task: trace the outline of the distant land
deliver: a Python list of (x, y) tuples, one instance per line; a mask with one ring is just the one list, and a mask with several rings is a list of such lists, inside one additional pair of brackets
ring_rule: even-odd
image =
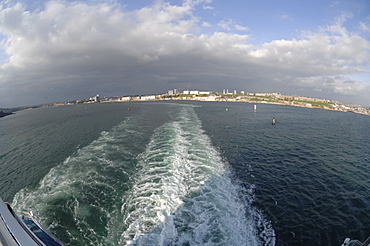
[(237, 102), (258, 103), (282, 105), (329, 110), (358, 113), (359, 114), (370, 115), (370, 108), (355, 104), (341, 102), (333, 100), (315, 98), (296, 95), (283, 95), (279, 93), (243, 93), (245, 91), (229, 93), (226, 89), (223, 93), (219, 93), (210, 91), (186, 90), (180, 93), (177, 89), (169, 90), (168, 93), (155, 95), (135, 95), (123, 96), (101, 97), (97, 95), (88, 99), (75, 100), (66, 102), (35, 106), (6, 109), (0, 109), (0, 110), (4, 115), (0, 113), (0, 117), (12, 114), (14, 112), (20, 110), (34, 108), (59, 106), (64, 105), (69, 105), (89, 103), (121, 102), (136, 101), (186, 100), (216, 102)]
[(37, 108), (45, 106), (43, 105), (39, 105), (37, 106), (23, 107), (7, 108), (0, 108), (0, 118), (10, 115), (16, 114), (15, 113), (16, 111), (25, 110), (23, 109)]
[(8, 112), (3, 110), (0, 110), (0, 119), (1, 117), (5, 117), (5, 116), (13, 114), (12, 112)]

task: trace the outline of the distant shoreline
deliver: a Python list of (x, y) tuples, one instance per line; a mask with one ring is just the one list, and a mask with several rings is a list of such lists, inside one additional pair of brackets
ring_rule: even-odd
[[(101, 98), (98, 102), (85, 99), (81, 100), (77, 100), (61, 103), (56, 103), (45, 105), (34, 106), (9, 109), (6, 109), (7, 112), (1, 111), (0, 112), (0, 117), (2, 117), (13, 114), (14, 111), (36, 108), (50, 107), (68, 105), (115, 102), (116, 103), (132, 102), (162, 101), (189, 101), (212, 102), (240, 102), (247, 103), (280, 105), (316, 109), (344, 112), (350, 112), (370, 116), (370, 108), (359, 105), (331, 100), (313, 98), (298, 96), (287, 96), (276, 93), (254, 93), (256, 94), (242, 95), (229, 95), (221, 94), (202, 96), (204, 95), (188, 95), (184, 94), (174, 95), (161, 95), (139, 96), (113, 97), (107, 97)], [(2, 112), (5, 115), (1, 115)]]
[(14, 114), (13, 112), (8, 112), (0, 111), (0, 118)]
[[(224, 100), (220, 100), (210, 101), (199, 99), (189, 98), (187, 99), (170, 99), (168, 100), (179, 101), (192, 101), (213, 102), (235, 102), (262, 104), (278, 105), (296, 107), (306, 108), (313, 109), (318, 109), (334, 111), (345, 112), (350, 112), (365, 115), (370, 116), (370, 109), (360, 106), (361, 108), (362, 109), (367, 111), (357, 111), (353, 109), (346, 109), (338, 108), (322, 107), (310, 105), (296, 104), (292, 102), (277, 102), (261, 101), (245, 100), (241, 99), (237, 100), (230, 99)], [(155, 101), (166, 101), (166, 99), (159, 99)]]
[[(112, 102), (126, 102), (149, 101), (189, 101), (212, 102), (235, 102), (263, 104), (279, 105), (296, 107), (316, 109), (320, 109), (333, 111), (346, 112), (351, 112), (364, 115), (370, 116), (370, 109), (359, 105), (342, 103), (335, 101), (331, 102), (348, 105), (346, 106), (343, 105), (336, 107), (331, 106), (331, 104), (327, 103), (311, 101), (297, 101), (293, 100), (291, 101), (283, 100), (279, 102), (277, 101), (268, 101), (264, 97), (262, 101), (259, 96), (255, 97), (259, 100), (236, 98), (228, 98), (206, 97), (181, 97), (177, 96), (175, 97), (162, 97), (154, 99), (149, 99), (143, 100), (139, 98), (133, 98), (129, 100), (113, 100), (101, 101), (101, 103)], [(323, 99), (319, 99), (311, 98), (314, 100), (325, 100)], [(315, 106), (319, 104), (321, 106)]]

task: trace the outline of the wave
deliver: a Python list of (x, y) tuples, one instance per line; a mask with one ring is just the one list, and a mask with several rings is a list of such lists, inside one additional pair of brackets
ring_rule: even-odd
[(20, 211), (34, 210), (39, 216), (42, 224), (46, 225), (53, 224), (55, 228), (53, 233), (69, 245), (109, 245), (107, 237), (111, 232), (107, 230), (106, 226), (120, 206), (121, 195), (130, 188), (130, 178), (133, 174), (132, 168), (135, 164), (136, 157), (135, 153), (142, 152), (145, 148), (140, 144), (145, 137), (136, 127), (141, 118), (128, 118), (109, 132), (101, 132), (100, 137), (68, 158), (61, 164), (55, 167), (41, 180), (39, 185), (36, 189), (26, 188), (19, 191), (13, 199), (13, 206)]
[(36, 190), (24, 189), (17, 193), (13, 202), (15, 207), (20, 210), (35, 209), (44, 224), (53, 223), (56, 227), (55, 234), (70, 245), (275, 245), (275, 235), (271, 225), (253, 205), (254, 185), (240, 185), (217, 150), (213, 147), (209, 138), (202, 129), (201, 123), (192, 107), (180, 105), (170, 113), (172, 120), (159, 127), (150, 135), (146, 132), (140, 131), (140, 118), (129, 118), (108, 132), (101, 132), (101, 137), (68, 158), (60, 165), (52, 169), (42, 180)]

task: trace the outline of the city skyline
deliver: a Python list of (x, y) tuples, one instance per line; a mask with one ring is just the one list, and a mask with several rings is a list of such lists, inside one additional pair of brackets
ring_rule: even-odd
[(276, 2), (272, 0), (240, 2), (235, 0), (225, 2), (220, 0), (142, 1), (43, 1), (2, 1), (0, 8), (0, 108), (42, 104), (90, 97), (98, 92), (102, 95), (160, 94), (171, 88), (196, 88), (200, 90), (211, 88), (217, 92), (227, 87), (240, 91), (277, 92), (288, 95), (296, 94), (370, 106), (370, 3), (365, 0), (345, 0), (298, 2), (289, 0)]

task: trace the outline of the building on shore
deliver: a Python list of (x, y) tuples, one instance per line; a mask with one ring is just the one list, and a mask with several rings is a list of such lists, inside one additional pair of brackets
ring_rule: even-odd
[(121, 96), (120, 101), (128, 101), (132, 100), (132, 97), (130, 96), (124, 96), (126, 97), (122, 97)]
[(97, 95), (91, 98), (89, 98), (89, 101), (93, 102), (97, 102), (96, 103), (101, 101), (100, 98), (99, 94), (97, 94)]
[(172, 90), (168, 90), (167, 95), (174, 96), (174, 95), (178, 95), (179, 93), (179, 89), (170, 89)]
[(141, 100), (155, 100), (156, 98), (156, 96), (154, 95), (149, 95), (145, 96), (141, 96), (140, 99)]
[(96, 102), (100, 102), (101, 100), (99, 94), (97, 94), (94, 98), (95, 103)]

